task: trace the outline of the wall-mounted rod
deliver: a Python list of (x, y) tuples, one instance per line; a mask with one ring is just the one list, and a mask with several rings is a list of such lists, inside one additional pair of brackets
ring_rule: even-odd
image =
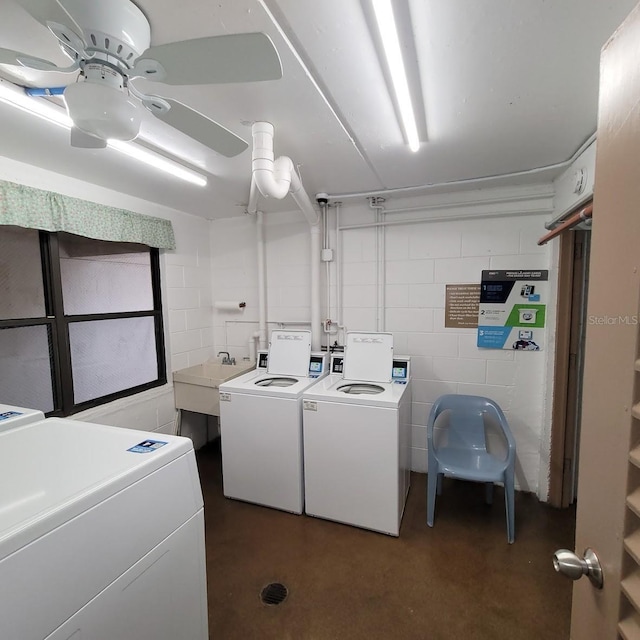
[(563, 232), (583, 222), (585, 222), (591, 219), (593, 214), (593, 205), (591, 204), (572, 215), (554, 229), (539, 239), (537, 245), (543, 245)]

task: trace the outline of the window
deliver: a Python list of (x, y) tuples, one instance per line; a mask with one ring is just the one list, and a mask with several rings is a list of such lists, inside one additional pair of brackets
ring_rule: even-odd
[(0, 403), (39, 409), (50, 415), (66, 415), (165, 383), (166, 375), (160, 292), (159, 251), (144, 245), (96, 240), (64, 233), (50, 233), (16, 227), (0, 227)]

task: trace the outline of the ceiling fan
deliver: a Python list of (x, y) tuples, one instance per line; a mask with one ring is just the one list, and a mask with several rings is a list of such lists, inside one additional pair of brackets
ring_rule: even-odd
[(71, 146), (90, 148), (105, 148), (108, 139), (131, 140), (137, 136), (145, 108), (159, 119), (224, 156), (233, 157), (248, 147), (246, 142), (221, 125), (174, 99), (145, 94), (138, 90), (131, 81), (137, 77), (172, 85), (195, 85), (272, 80), (282, 78), (282, 70), (278, 53), (268, 36), (262, 33), (231, 34), (182, 41), (150, 47), (151, 30), (148, 20), (139, 8), (129, 0), (15, 0), (56, 37), (62, 50), (72, 61), (68, 67), (60, 67), (49, 61), (16, 51), (0, 48), (0, 63), (21, 66), (42, 71), (68, 72), (76, 79), (64, 88), (63, 94), (68, 114), (74, 124), (71, 133)]

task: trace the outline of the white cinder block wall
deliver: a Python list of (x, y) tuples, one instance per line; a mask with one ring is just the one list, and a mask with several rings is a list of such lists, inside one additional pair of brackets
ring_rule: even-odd
[[(485, 394), (495, 398), (505, 408), (516, 436), (518, 448), (517, 482), (521, 489), (537, 492), (541, 500), (547, 497), (555, 322), (555, 304), (549, 304), (545, 351), (538, 353), (477, 350), (474, 330), (444, 329), (444, 292), (446, 283), (479, 282), (481, 269), (550, 269), (550, 301), (554, 301), (557, 266), (557, 243), (540, 249), (535, 242), (544, 232), (543, 222), (569, 208), (578, 198), (573, 192), (573, 173), (584, 165), (590, 173), (588, 191), (592, 188), (594, 145), (550, 187), (472, 191), (385, 202), (387, 210), (409, 207), (414, 211), (383, 214), (387, 220), (415, 219), (412, 223), (385, 227), (384, 250), (376, 259), (376, 231), (371, 227), (340, 232), (342, 286), (338, 286), (336, 260), (330, 265), (328, 303), (322, 269), (322, 315), (355, 330), (386, 330), (394, 332), (395, 352), (412, 356), (413, 378), (413, 412), (412, 465), (417, 472), (426, 470), (426, 419), (433, 400), (442, 393), (453, 391)], [(74, 418), (160, 432), (172, 431), (175, 414), (170, 371), (201, 363), (225, 349), (238, 359), (250, 356), (250, 339), (258, 327), (258, 300), (255, 219), (247, 216), (210, 222), (113, 191), (0, 157), (0, 178), (172, 220), (176, 237), (177, 250), (162, 252), (163, 292), (169, 383), (162, 387), (78, 414)], [(309, 227), (299, 212), (265, 214), (269, 331), (285, 322), (300, 327), (309, 327)], [(344, 202), (340, 209), (340, 226), (373, 223), (375, 214), (364, 200)], [(182, 431), (200, 446), (207, 438), (205, 417), (186, 413)], [(246, 301), (245, 311), (228, 312), (212, 309), (215, 300)], [(329, 208), (330, 247), (337, 250), (336, 206)], [(417, 221), (421, 218), (450, 216), (449, 221)], [(384, 286), (377, 286), (377, 273), (383, 274)], [(452, 220), (457, 216), (473, 216), (463, 220)], [(551, 192), (558, 192), (553, 206)], [(338, 318), (338, 302), (343, 306)]]
[[(203, 219), (138, 199), (116, 191), (96, 186), (19, 162), (0, 157), (0, 179), (15, 182), (149, 215), (171, 219), (176, 239), (176, 250), (161, 252), (162, 288), (168, 373), (168, 384), (155, 389), (74, 415), (75, 419), (132, 428), (169, 433), (174, 427), (175, 412), (171, 371), (203, 362), (213, 354), (213, 321), (211, 311), (211, 262), (209, 236), (210, 223)], [(196, 447), (201, 446), (207, 439), (206, 417), (188, 412), (183, 418), (183, 433), (192, 437)], [(170, 179), (158, 174), (158, 180)]]
[[(255, 217), (247, 215), (241, 218), (217, 220), (212, 222), (211, 247), (213, 275), (214, 329), (215, 352), (228, 351), (238, 361), (251, 355), (249, 344), (251, 337), (258, 329), (257, 243)], [(309, 226), (300, 212), (264, 214), (267, 273), (268, 332), (281, 327), (309, 328), (310, 302), (310, 254)], [(223, 311), (215, 309), (216, 301), (230, 301), (247, 302), (243, 311)]]
[[(550, 278), (554, 278), (549, 248), (536, 246), (553, 209), (552, 188), (548, 186), (488, 190), (384, 202), (386, 209), (411, 208), (409, 212), (385, 213), (388, 221), (412, 219), (413, 223), (387, 226), (384, 232), (384, 265), (379, 269), (375, 227), (341, 230), (342, 288), (336, 286), (336, 262), (331, 264), (330, 306), (327, 310), (323, 276), (322, 317), (342, 322), (349, 330), (390, 331), (394, 333), (394, 352), (412, 356), (413, 394), (412, 469), (426, 472), (426, 421), (431, 404), (441, 393), (454, 392), (486, 395), (498, 400), (510, 421), (518, 446), (517, 484), (522, 490), (539, 491), (540, 461), (547, 444), (543, 442), (545, 403), (544, 377), (551, 351), (525, 352), (478, 350), (474, 330), (444, 329), (445, 284), (479, 283), (482, 269), (551, 269)], [(213, 301), (242, 299), (248, 305), (243, 313), (215, 311), (215, 350), (229, 350), (237, 359), (249, 355), (249, 338), (258, 328), (255, 220), (249, 216), (212, 222)], [(300, 327), (309, 326), (309, 228), (300, 212), (265, 214), (269, 331), (282, 322), (298, 322)], [(374, 223), (375, 213), (364, 199), (344, 203), (340, 208), (340, 227)], [(331, 249), (337, 249), (336, 207), (329, 208)], [(383, 305), (377, 306), (377, 273), (384, 273)], [(343, 307), (342, 318), (337, 317), (336, 304), (340, 296)], [(449, 221), (425, 221), (420, 219), (449, 217)]]

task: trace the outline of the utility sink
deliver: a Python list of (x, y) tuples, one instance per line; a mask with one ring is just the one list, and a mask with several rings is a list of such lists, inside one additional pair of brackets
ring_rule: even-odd
[(175, 408), (205, 414), (219, 416), (219, 385), (255, 368), (255, 362), (244, 362), (237, 364), (222, 364), (215, 362), (208, 362), (180, 370), (173, 373)]

